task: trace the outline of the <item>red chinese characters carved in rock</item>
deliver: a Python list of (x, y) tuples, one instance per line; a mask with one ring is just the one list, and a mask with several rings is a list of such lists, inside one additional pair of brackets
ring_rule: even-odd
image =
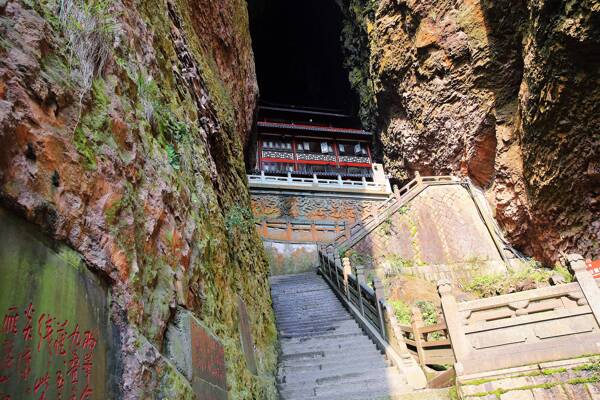
[[(43, 312), (36, 312), (37, 308), (31, 303), (22, 308), (11, 306), (4, 313), (0, 334), (0, 400), (14, 400), (22, 398), (41, 400), (49, 399), (49, 393), (55, 393), (51, 398), (70, 400), (92, 399), (94, 393), (93, 382), (94, 352), (98, 342), (95, 331), (81, 329), (78, 323)], [(32, 371), (32, 365), (39, 356), (49, 361), (43, 363), (43, 370)], [(25, 388), (25, 393), (10, 393), (16, 387)]]

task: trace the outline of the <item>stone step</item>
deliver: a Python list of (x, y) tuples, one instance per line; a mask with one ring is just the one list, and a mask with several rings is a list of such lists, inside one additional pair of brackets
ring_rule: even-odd
[(335, 336), (331, 340), (327, 335), (320, 338), (311, 338), (300, 341), (295, 341), (291, 342), (287, 340), (282, 340), (280, 343), (281, 350), (285, 353), (289, 353), (297, 351), (298, 349), (319, 350), (348, 349), (355, 345), (363, 345), (370, 344), (376, 346), (368, 337), (360, 334), (349, 336)]
[(279, 393), (282, 400), (307, 400), (310, 399), (329, 400), (372, 399), (377, 399), (388, 398), (412, 392), (412, 388), (408, 385), (404, 383), (387, 382), (384, 380), (364, 380), (348, 383), (340, 383), (333, 385), (322, 387), (308, 387), (304, 389), (287, 391), (282, 389)]
[(296, 361), (301, 362), (307, 360), (317, 362), (323, 360), (345, 360), (349, 361), (356, 357), (363, 355), (381, 355), (381, 354), (373, 343), (364, 343), (360, 344), (357, 344), (351, 348), (339, 349), (340, 348), (318, 349), (312, 348), (306, 349), (298, 348), (293, 350), (295, 352), (286, 352), (279, 358), (284, 365), (291, 365)]
[(279, 392), (283, 399), (288, 399), (297, 397), (302, 398), (309, 398), (314, 397), (329, 398), (333, 395), (351, 394), (359, 392), (367, 392), (372, 397), (397, 393), (406, 393), (412, 390), (405, 382), (401, 375), (397, 372), (393, 372), (388, 375), (379, 376), (372, 378), (363, 378), (359, 377), (345, 381), (335, 382), (330, 384), (316, 385), (307, 385), (291, 388), (282, 388)]
[(298, 343), (279, 343), (283, 353), (287, 354), (304, 351), (314, 351), (335, 352), (346, 351), (349, 349), (360, 347), (361, 349), (366, 348), (370, 348), (377, 351), (375, 344), (367, 337), (363, 336), (356, 336), (340, 340), (328, 340), (324, 338), (320, 340), (316, 339), (310, 339), (306, 341)]
[(364, 332), (361, 330), (354, 333), (347, 333), (333, 334), (316, 338), (311, 337), (291, 339), (281, 339), (279, 344), (294, 344), (307, 342), (314, 341), (321, 341), (321, 340), (325, 342), (329, 341), (344, 340), (348, 338), (357, 337), (364, 337)]
[(278, 320), (283, 321), (289, 320), (308, 319), (316, 317), (321, 317), (321, 318), (337, 316), (339, 317), (344, 316), (349, 316), (341, 305), (331, 306), (316, 305), (305, 309), (297, 309), (297, 307), (290, 311), (283, 309), (281, 310), (275, 309), (275, 314), (279, 317)]
[(278, 388), (282, 399), (297, 400), (305, 399), (334, 400), (350, 400), (382, 398), (403, 394), (411, 391), (403, 374), (390, 364), (345, 308), (324, 280), (313, 272), (288, 276), (271, 278), (271, 291), (281, 349), (278, 371)]
[(353, 329), (360, 329), (356, 321), (352, 320), (346, 320), (346, 321), (329, 324), (324, 324), (322, 325), (316, 324), (312, 326), (308, 324), (296, 327), (292, 326), (291, 328), (285, 329), (279, 329), (280, 332), (285, 333), (290, 332), (297, 333), (328, 330), (326, 331), (345, 331)]
[(347, 370), (339, 370), (317, 371), (321, 373), (314, 373), (295, 374), (286, 378), (284, 381), (279, 383), (279, 388), (291, 389), (308, 386), (314, 387), (346, 382), (352, 381), (359, 378), (366, 379), (375, 378), (383, 376), (398, 376), (403, 379), (402, 375), (398, 375), (398, 371), (395, 367), (383, 366), (378, 368), (358, 369), (353, 371)]
[(362, 355), (358, 358), (354, 358), (351, 363), (346, 362), (342, 363), (336, 360), (332, 361), (326, 360), (316, 363), (298, 363), (291, 365), (280, 365), (278, 376), (281, 380), (286, 376), (291, 376), (294, 374), (298, 374), (318, 372), (325, 374), (332, 373), (341, 373), (345, 371), (354, 372), (360, 369), (381, 368), (390, 366), (389, 362), (384, 358), (379, 355), (374, 355)]
[(348, 316), (344, 316), (342, 317), (332, 317), (329, 319), (320, 319), (312, 321), (290, 321), (283, 323), (278, 324), (278, 330), (293, 330), (300, 329), (324, 327), (328, 328), (332, 326), (342, 326), (346, 323), (350, 325), (350, 322), (354, 323), (358, 328), (358, 326), (354, 320)]
[(402, 394), (412, 392), (412, 387), (405, 383), (405, 379), (398, 374), (396, 378), (390, 378), (390, 380), (369, 380), (346, 385), (339, 385), (326, 387), (322, 388), (318, 387), (315, 390), (316, 398), (327, 399), (332, 399), (333, 396), (346, 399), (351, 395), (359, 393), (363, 393), (371, 398), (380, 398), (383, 396), (397, 394)]

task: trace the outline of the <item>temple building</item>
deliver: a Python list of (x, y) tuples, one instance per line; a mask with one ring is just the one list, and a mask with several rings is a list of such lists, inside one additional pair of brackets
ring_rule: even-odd
[(264, 103), (260, 106), (254, 137), (248, 178), (252, 201), (252, 209), (257, 222), (257, 228), (268, 247), (277, 254), (281, 242), (296, 243), (297, 247), (309, 243), (310, 251), (315, 254), (314, 242), (327, 243), (333, 241), (340, 234), (350, 234), (350, 227), (373, 213), (380, 203), (386, 201), (392, 193), (389, 181), (381, 165), (374, 162), (372, 152), (373, 134), (360, 128), (360, 123), (350, 115), (332, 109), (297, 107)]
[(359, 128), (359, 124), (350, 116), (334, 110), (262, 104), (259, 109), (257, 132), (254, 174), (262, 174), (280, 176), (328, 178), (351, 180), (373, 180), (372, 133)]

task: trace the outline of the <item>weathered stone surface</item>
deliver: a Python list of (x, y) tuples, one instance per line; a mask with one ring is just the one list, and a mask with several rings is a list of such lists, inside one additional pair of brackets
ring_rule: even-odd
[(511, 391), (507, 393), (500, 395), (500, 400), (534, 400), (534, 398), (533, 394), (531, 390), (518, 390), (516, 391)]
[[(465, 174), (487, 190), (497, 218), (513, 244), (529, 254), (550, 262), (556, 261), (559, 250), (578, 250), (588, 256), (597, 256), (600, 230), (598, 155), (600, 148), (599, 124), (600, 36), (598, 29), (598, 7), (593, 0), (580, 1), (575, 3), (531, 0), (516, 1), (444, 0), (367, 2), (350, 0), (343, 4), (349, 9), (344, 39), (352, 80), (361, 97), (362, 110), (378, 111), (381, 149), (387, 171), (400, 181), (417, 171), (423, 174)], [(363, 117), (366, 126), (372, 124), (372, 118)]]
[[(0, 201), (79, 253), (90, 268), (104, 275), (111, 295), (109, 315), (122, 339), (120, 343), (124, 366), (117, 381), (125, 399), (137, 399), (156, 393), (171, 393), (170, 398), (190, 398), (191, 391), (178, 392), (162, 386), (185, 378), (169, 373), (161, 353), (168, 324), (178, 307), (186, 308), (223, 339), (230, 396), (234, 398), (273, 398), (276, 394), (272, 372), (275, 367), (275, 329), (267, 283), (268, 267), (260, 240), (253, 229), (243, 159), (243, 142), (247, 136), (257, 93), (245, 2), (240, 0), (196, 2), (184, 0), (109, 1), (80, 11), (85, 24), (72, 22), (71, 14), (63, 24), (57, 17), (60, 4), (72, 4), (77, 10), (84, 2), (10, 0), (0, 8)], [(257, 377), (245, 367), (237, 323), (237, 294), (243, 297), (253, 322), (250, 327), (257, 349)], [(90, 25), (91, 33), (77, 30)]]
[(531, 389), (535, 400), (566, 400), (567, 398), (565, 393), (561, 386), (557, 386), (550, 388), (537, 388)]
[[(359, 241), (352, 247), (351, 251), (371, 258), (375, 267), (392, 270), (394, 264), (402, 263), (402, 267), (429, 265), (469, 264), (479, 270), (485, 268), (492, 271), (497, 266), (496, 262), (502, 260), (500, 254), (476, 209), (472, 199), (464, 187), (457, 185), (450, 186), (433, 186), (428, 188)], [(505, 269), (500, 266), (500, 271)]]

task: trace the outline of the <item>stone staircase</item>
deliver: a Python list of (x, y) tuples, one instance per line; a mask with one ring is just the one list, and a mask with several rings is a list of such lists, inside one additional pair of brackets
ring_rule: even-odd
[(275, 276), (271, 278), (271, 289), (280, 340), (281, 349), (278, 379), (280, 395), (283, 400), (317, 399), (338, 400), (381, 399), (396, 399), (412, 392), (412, 388), (408, 385), (405, 377), (397, 368), (393, 367), (343, 306), (324, 280), (314, 272), (292, 275)]

